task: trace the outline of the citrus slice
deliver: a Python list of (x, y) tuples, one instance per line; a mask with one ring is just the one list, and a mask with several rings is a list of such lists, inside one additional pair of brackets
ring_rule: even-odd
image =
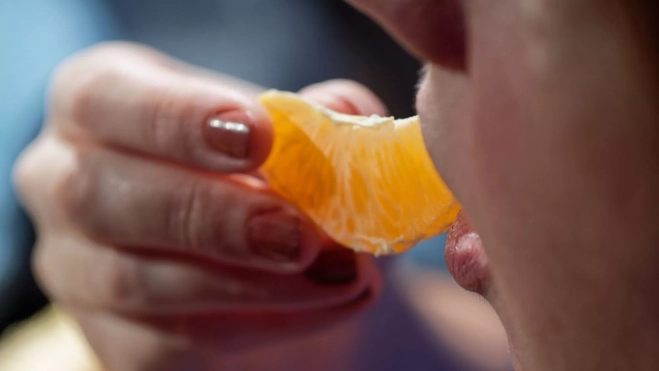
[(274, 191), (306, 213), (324, 233), (339, 243), (360, 252), (367, 252), (377, 255), (403, 252), (422, 240), (446, 231), (457, 215), (460, 207), (436, 171), (424, 145), (418, 117), (396, 120), (390, 117), (346, 115), (332, 111), (292, 93), (271, 90), (262, 94), (259, 100), (269, 113), (274, 127), (274, 141), (270, 155), (261, 168), (263, 175)]

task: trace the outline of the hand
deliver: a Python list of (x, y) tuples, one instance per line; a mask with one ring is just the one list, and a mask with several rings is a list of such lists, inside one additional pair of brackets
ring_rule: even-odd
[[(48, 118), (39, 136), (20, 157), (15, 169), (17, 189), (36, 226), (39, 236), (33, 264), (39, 281), (49, 296), (77, 320), (96, 353), (109, 369), (125, 371), (136, 370), (201, 369), (207, 361), (269, 341), (299, 335), (350, 317), (368, 305), (378, 293), (378, 276), (372, 260), (323, 240), (300, 212), (269, 192), (267, 185), (260, 180), (257, 169), (268, 154), (273, 134), (267, 114), (255, 101), (258, 88), (192, 68), (138, 45), (114, 43), (91, 48), (65, 62), (53, 78)], [(381, 103), (366, 89), (348, 81), (332, 81), (308, 87), (301, 93), (336, 110), (357, 114), (384, 113)]]

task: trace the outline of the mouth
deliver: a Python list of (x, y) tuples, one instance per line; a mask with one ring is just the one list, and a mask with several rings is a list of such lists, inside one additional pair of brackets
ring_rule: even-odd
[(444, 257), (448, 268), (451, 274), (459, 285), (465, 289), (481, 295), (486, 296), (491, 284), (491, 276), (488, 264), (488, 260), (482, 245), (482, 242), (478, 234), (472, 229), (471, 225), (462, 212), (460, 214), (449, 231), (447, 237), (445, 253)]

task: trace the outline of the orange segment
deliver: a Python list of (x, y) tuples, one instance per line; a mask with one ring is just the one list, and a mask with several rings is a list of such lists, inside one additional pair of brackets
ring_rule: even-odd
[(268, 110), (274, 126), (274, 141), (271, 154), (260, 170), (274, 191), (306, 213), (327, 235), (339, 243), (355, 250), (377, 254), (390, 254), (403, 252), (422, 240), (445, 231), (455, 219), (460, 207), (449, 190), (435, 170), (423, 142), (418, 117), (397, 120), (375, 116), (367, 117), (340, 114), (308, 101), (293, 93), (269, 91), (260, 96), (260, 101)]

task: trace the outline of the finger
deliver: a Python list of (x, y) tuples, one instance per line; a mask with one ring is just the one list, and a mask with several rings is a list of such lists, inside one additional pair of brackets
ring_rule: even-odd
[[(225, 316), (213, 316), (181, 318), (173, 321), (161, 318), (151, 318), (147, 323), (168, 333), (180, 334), (193, 339), (205, 352), (228, 352), (240, 351), (254, 346), (272, 342), (281, 342), (335, 325), (350, 318), (363, 311), (371, 305), (376, 297), (367, 290), (352, 300), (339, 305), (311, 310), (296, 312), (255, 313), (241, 312), (232, 313)], [(217, 337), (218, 332), (226, 336)]]
[[(215, 316), (207, 318), (182, 318), (171, 320), (141, 322), (106, 312), (70, 311), (80, 324), (87, 339), (105, 366), (112, 370), (147, 369), (175, 369), (188, 370), (224, 368), (226, 364), (231, 364), (229, 356), (239, 355), (241, 360), (239, 369), (245, 369), (244, 353), (269, 343), (281, 343), (324, 328), (334, 327), (338, 323), (354, 316), (365, 309), (373, 301), (372, 296), (367, 294), (354, 302), (329, 309), (274, 316)], [(307, 351), (316, 356), (327, 347), (327, 340), (315, 343), (309, 339), (303, 339), (297, 347), (298, 355)], [(278, 357), (270, 353), (269, 363), (277, 364)], [(257, 357), (252, 364), (261, 365), (263, 357)], [(341, 337), (335, 340), (340, 341), (345, 338)]]
[(205, 169), (222, 172), (246, 171), (255, 168), (267, 157), (272, 142), (272, 131), (267, 113), (254, 99), (233, 89), (231, 84), (224, 84), (170, 67), (176, 63), (158, 64), (131, 49), (113, 46), (98, 48), (65, 65), (55, 76), (52, 86), (52, 121), (60, 132), (77, 139), (91, 139), (109, 145)]
[(339, 79), (326, 81), (308, 86), (301, 90), (299, 94), (328, 108), (341, 113), (356, 115), (371, 115), (388, 116), (388, 111), (382, 102), (374, 93), (364, 86), (353, 81)]
[(67, 228), (67, 221), (60, 209), (53, 206), (53, 200), (59, 200), (61, 195), (56, 191), (62, 188), (62, 174), (70, 174), (75, 167), (75, 157), (70, 145), (59, 138), (49, 133), (50, 130), (46, 128), (20, 155), (13, 170), (13, 179), (16, 191), (34, 223), (41, 229), (62, 229)]
[(77, 164), (60, 187), (58, 199), (68, 219), (86, 235), (95, 240), (107, 242), (112, 245), (132, 247), (151, 254), (178, 255), (279, 272), (299, 272), (311, 262), (318, 253), (319, 244), (314, 225), (294, 208), (265, 190), (265, 185), (251, 178), (251, 183), (235, 178), (212, 176), (208, 174), (196, 173), (97, 147), (83, 148), (76, 155)]
[(196, 316), (235, 312), (264, 313), (299, 311), (338, 305), (352, 301), (370, 286), (376, 274), (372, 261), (365, 256), (349, 261), (336, 258), (336, 254), (343, 254), (344, 249), (325, 252), (319, 259), (327, 271), (352, 269), (352, 280), (336, 281), (318, 279), (319, 275), (282, 275), (232, 267), (204, 265), (171, 259), (157, 259), (137, 254), (124, 252), (94, 243), (75, 235), (50, 235), (40, 244), (35, 257), (35, 267), (41, 281), (49, 294), (60, 302), (79, 307), (113, 310), (146, 317), (159, 316), (165, 317)]
[(103, 311), (91, 311), (87, 309), (66, 308), (68, 313), (78, 322), (80, 328), (96, 359), (103, 365), (103, 369), (114, 370), (204, 370), (209, 368), (203, 359), (197, 356), (198, 352), (190, 343), (189, 339), (170, 335), (158, 330), (111, 312)]

